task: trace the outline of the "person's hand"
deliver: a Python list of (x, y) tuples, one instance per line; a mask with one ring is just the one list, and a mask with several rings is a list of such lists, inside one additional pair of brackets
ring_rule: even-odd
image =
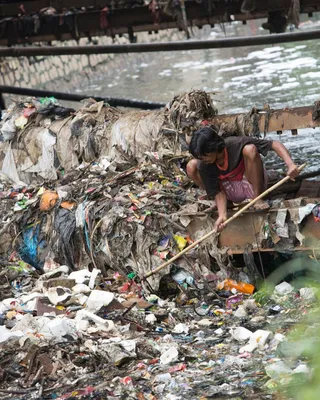
[(293, 163), (288, 166), (287, 176), (289, 176), (291, 180), (293, 180), (294, 181), (297, 176), (298, 176), (300, 172), (297, 166)]
[(226, 222), (227, 218), (224, 214), (223, 216), (219, 216), (216, 221), (214, 225), (214, 229), (218, 232), (220, 232), (224, 229), (226, 225), (225, 224), (225, 220)]

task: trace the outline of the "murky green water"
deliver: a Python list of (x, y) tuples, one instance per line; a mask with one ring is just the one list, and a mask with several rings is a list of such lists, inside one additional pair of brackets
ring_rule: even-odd
[[(116, 55), (115, 62), (116, 68), (109, 67), (91, 74), (89, 86), (79, 88), (80, 91), (108, 96), (167, 102), (177, 93), (197, 88), (216, 93), (215, 98), (220, 113), (231, 113), (249, 111), (252, 106), (262, 107), (267, 103), (273, 108), (309, 105), (320, 98), (319, 82), (320, 78), (320, 41), (311, 41), (265, 46), (190, 51)], [(297, 162), (307, 159), (309, 163), (308, 171), (318, 169), (320, 158), (319, 129), (313, 130), (302, 130), (296, 138), (286, 133), (280, 137), (292, 153)], [(261, 21), (250, 21), (248, 25), (234, 24), (226, 26), (226, 36), (264, 34), (260, 27)], [(196, 38), (212, 38), (225, 36), (219, 27), (213, 30), (205, 29), (196, 32)], [(302, 24), (301, 29), (320, 29), (320, 21), (314, 20), (313, 22), (307, 21)], [(280, 139), (272, 134), (268, 137)], [(270, 163), (275, 161), (272, 156)]]

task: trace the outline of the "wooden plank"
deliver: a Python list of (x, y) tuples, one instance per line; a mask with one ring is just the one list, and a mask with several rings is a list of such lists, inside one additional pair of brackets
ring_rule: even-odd
[[(230, 249), (230, 253), (235, 254), (242, 254), (248, 245), (252, 246), (256, 251), (259, 249), (263, 251), (271, 251), (270, 248), (263, 249), (262, 243), (259, 240), (259, 233), (263, 228), (264, 223), (269, 213), (269, 222), (271, 225), (275, 222), (278, 210), (273, 210), (257, 212), (254, 211), (248, 212), (239, 217), (226, 227), (219, 237), (219, 247), (227, 247)], [(309, 215), (306, 219), (302, 229), (301, 227), (301, 232), (305, 237), (306, 243), (314, 240), (319, 241), (320, 239), (320, 223), (315, 221), (312, 215)], [(320, 197), (311, 201), (315, 203), (320, 201)], [(301, 250), (301, 246), (296, 246), (296, 250)], [(307, 245), (303, 248), (313, 248)], [(232, 213), (229, 214), (228, 217), (232, 215)]]
[[(274, 248), (255, 248), (249, 250), (253, 253), (259, 253), (257, 252), (266, 253), (270, 253), (279, 252), (279, 250), (277, 250)], [(311, 252), (314, 250), (314, 247), (308, 246), (301, 246), (297, 247), (294, 247), (292, 250), (296, 252), (296, 251), (300, 251)], [(227, 254), (231, 256), (234, 255), (240, 255), (244, 254), (244, 250), (243, 249), (239, 250), (235, 249), (229, 249), (227, 252)]]
[(316, 181), (303, 180), (301, 184), (300, 188), (297, 194), (297, 197), (302, 197), (315, 198), (319, 196), (320, 192), (319, 183)]
[[(269, 119), (267, 126), (266, 132), (273, 132), (309, 128), (315, 128), (320, 126), (320, 119), (313, 121), (312, 116), (313, 107), (309, 106), (299, 107), (289, 109), (287, 108), (271, 111), (268, 117)], [(216, 117), (209, 121), (220, 126), (222, 123), (226, 125), (226, 129), (231, 131), (232, 127), (236, 125), (235, 121), (243, 114), (223, 114)], [(258, 115), (260, 133), (263, 133), (265, 129), (265, 121), (267, 117), (266, 112), (260, 112)]]
[[(247, 211), (229, 224), (220, 234), (218, 240), (218, 246), (221, 248), (227, 248), (229, 254), (243, 254), (248, 246), (255, 252), (257, 251), (266, 252), (279, 251), (271, 245), (260, 241), (260, 233), (266, 220), (268, 220), (271, 225), (275, 223), (279, 209), (270, 209), (272, 210), (258, 212), (256, 211)], [(296, 241), (294, 251), (307, 251), (312, 250), (315, 242), (319, 242), (320, 238), (320, 223), (315, 221), (312, 215), (309, 215), (300, 227), (301, 233), (306, 237), (304, 245), (300, 246), (298, 241)], [(200, 216), (194, 216), (188, 227), (188, 232), (192, 237), (200, 230), (208, 231), (212, 229), (212, 225), (207, 223), (207, 219)], [(304, 204), (315, 204), (319, 202), (320, 198), (306, 199)], [(295, 211), (294, 207), (290, 206), (290, 201), (285, 202), (284, 209)], [(228, 218), (233, 215), (236, 211), (228, 211)], [(213, 213), (212, 218), (216, 217), (218, 213)], [(288, 211), (287, 216), (290, 215)]]
[[(270, 117), (268, 125), (268, 132), (283, 130), (289, 130), (305, 128), (313, 128), (320, 125), (320, 120), (316, 121), (312, 121), (312, 111), (311, 107), (299, 107), (292, 109), (285, 109), (272, 111)], [(260, 131), (263, 132), (265, 124), (266, 114), (262, 114), (259, 123)]]

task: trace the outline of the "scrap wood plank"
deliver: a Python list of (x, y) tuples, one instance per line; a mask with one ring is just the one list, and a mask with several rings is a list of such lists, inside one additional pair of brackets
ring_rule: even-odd
[[(248, 211), (244, 213), (236, 219), (223, 230), (219, 236), (218, 244), (220, 248), (225, 247), (229, 249), (229, 254), (243, 254), (248, 244), (252, 245), (254, 251), (258, 250), (271, 252), (276, 250), (273, 248), (267, 248), (263, 249), (258, 236), (261, 231), (266, 220), (268, 220), (268, 213), (270, 226), (275, 222), (279, 209), (272, 209), (265, 211)], [(320, 223), (315, 221), (312, 215), (309, 215), (305, 220), (300, 230), (306, 239), (306, 243), (302, 246), (296, 246), (294, 250), (299, 250), (304, 251), (312, 249), (308, 243), (313, 240), (320, 241)], [(191, 236), (197, 231), (204, 228), (205, 221), (201, 218), (194, 218), (188, 227), (188, 231)], [(314, 199), (307, 199), (305, 204), (320, 202), (320, 198)], [(295, 211), (296, 207), (288, 207), (287, 210)], [(229, 216), (234, 212), (232, 211)]]
[(319, 182), (317, 182), (309, 180), (303, 180), (301, 184), (300, 188), (296, 196), (298, 197), (302, 197), (315, 198), (319, 196), (320, 195), (320, 191)]
[[(231, 224), (220, 234), (219, 241), (219, 247), (228, 247), (233, 254), (243, 254), (248, 244), (250, 244), (255, 248), (263, 248), (258, 238), (259, 233), (262, 229), (267, 217), (268, 212), (251, 212), (240, 217)], [(315, 221), (312, 215), (306, 217), (303, 228), (301, 228), (301, 232), (305, 237), (305, 241), (316, 240), (320, 241), (320, 223)], [(277, 211), (274, 212), (270, 211), (270, 225), (275, 222)], [(295, 250), (299, 250), (300, 246), (296, 246)], [(273, 251), (270, 249), (266, 249), (266, 251)]]
[[(265, 132), (265, 125), (267, 126), (266, 132), (282, 131), (299, 129), (320, 127), (320, 118), (314, 121), (312, 118), (313, 106), (307, 106), (303, 107), (287, 108), (275, 110), (271, 110), (269, 114), (269, 120), (267, 124), (265, 124), (267, 115), (266, 111), (262, 111), (257, 114), (260, 133)], [(235, 121), (241, 114), (220, 114), (209, 121), (220, 126), (222, 123), (227, 125), (234, 125)]]
[[(264, 253), (271, 253), (278, 252), (280, 251), (276, 248), (264, 248), (258, 247), (260, 248), (254, 248), (250, 249), (250, 252), (255, 253), (259, 253), (257, 252)], [(314, 250), (314, 247), (310, 246), (297, 246), (299, 247), (295, 247), (292, 249), (294, 252), (299, 251), (310, 252)], [(244, 250), (242, 249), (228, 249), (227, 253), (229, 256), (236, 255), (240, 255), (244, 254)]]

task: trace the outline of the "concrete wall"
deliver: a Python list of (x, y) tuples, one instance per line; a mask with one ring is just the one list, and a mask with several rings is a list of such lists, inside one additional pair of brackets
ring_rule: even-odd
[[(96, 54), (88, 56), (86, 55), (58, 56), (21, 58), (8, 58), (0, 60), (0, 84), (5, 85), (21, 87), (54, 90), (64, 92), (75, 92), (81, 83), (82, 88), (87, 80), (89, 84), (92, 71), (100, 70), (114, 73), (126, 63), (127, 54), (115, 57), (115, 55)], [(165, 41), (179, 40), (184, 39), (184, 32), (173, 29), (150, 34), (146, 33), (138, 33), (138, 42)], [(98, 45), (108, 44), (112, 44), (112, 39), (109, 37), (99, 37), (94, 39)], [(128, 43), (128, 36), (116, 37), (116, 44)], [(54, 43), (58, 46), (63, 46), (78, 45), (74, 40), (61, 43)], [(79, 45), (85, 45), (89, 44), (88, 39), (81, 39)], [(15, 97), (11, 95), (5, 95), (5, 101)]]

